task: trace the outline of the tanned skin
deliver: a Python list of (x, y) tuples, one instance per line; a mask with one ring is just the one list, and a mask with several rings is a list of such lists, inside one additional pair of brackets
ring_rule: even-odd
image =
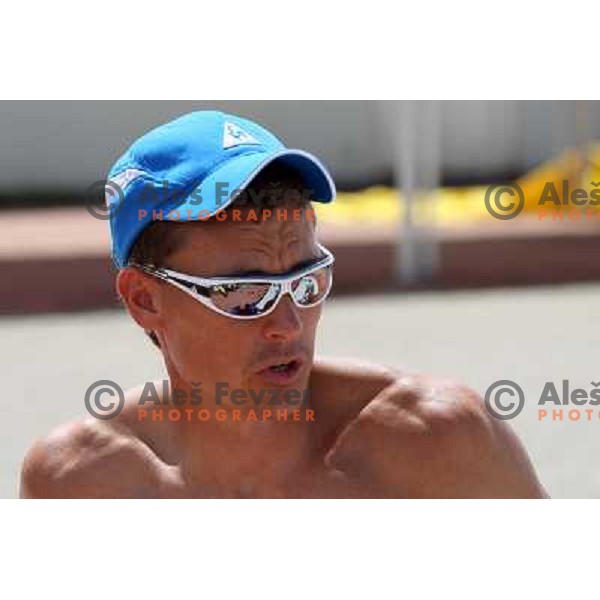
[[(84, 419), (62, 426), (30, 447), (22, 466), (20, 494), (27, 498), (306, 498), (540, 498), (546, 496), (526, 452), (510, 426), (489, 416), (479, 395), (462, 384), (357, 361), (314, 357), (315, 339), (323, 306), (301, 309), (286, 295), (270, 315), (244, 322), (216, 314), (180, 290), (134, 268), (123, 268), (117, 276), (117, 289), (133, 319), (146, 331), (153, 331), (159, 340), (171, 388), (190, 393), (197, 382), (202, 382), (204, 409), (216, 408), (211, 392), (217, 382), (228, 382), (230, 388), (258, 390), (275, 387), (261, 375), (262, 368), (295, 359), (303, 364), (294, 382), (281, 387), (305, 391), (314, 420), (154, 420), (138, 418), (141, 387), (127, 391), (125, 409), (111, 421)], [(314, 225), (309, 219), (270, 220), (183, 223), (186, 242), (168, 258), (168, 267), (185, 273), (210, 276), (257, 270), (269, 274), (285, 273), (319, 256)], [(163, 404), (159, 410), (184, 410), (186, 405)], [(251, 408), (235, 406), (243, 412)]]

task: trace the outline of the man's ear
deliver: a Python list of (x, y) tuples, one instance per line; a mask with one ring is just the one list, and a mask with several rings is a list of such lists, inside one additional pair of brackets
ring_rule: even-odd
[(120, 270), (116, 279), (116, 290), (133, 318), (143, 329), (153, 331), (159, 327), (162, 319), (160, 282), (150, 275), (133, 268), (126, 267)]

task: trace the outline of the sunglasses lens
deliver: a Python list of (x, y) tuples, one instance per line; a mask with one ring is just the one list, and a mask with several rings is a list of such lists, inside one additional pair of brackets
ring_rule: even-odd
[(277, 299), (280, 293), (280, 286), (275, 284), (263, 284), (249, 283), (246, 284), (217, 285), (212, 288), (210, 294), (210, 298), (216, 307), (231, 315), (248, 316), (260, 315), (270, 309)]
[(312, 273), (305, 275), (292, 283), (292, 287), (294, 299), (300, 306), (311, 306), (316, 304), (325, 298), (329, 292), (332, 280), (332, 271), (330, 267), (325, 267)]

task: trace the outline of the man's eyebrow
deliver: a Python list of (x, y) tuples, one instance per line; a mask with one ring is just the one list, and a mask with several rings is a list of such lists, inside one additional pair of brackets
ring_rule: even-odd
[[(236, 271), (232, 271), (221, 274), (217, 277), (229, 278), (262, 277), (270, 277), (282, 274), (280, 273), (267, 272), (260, 270), (238, 270)], [(285, 272), (295, 272), (316, 263), (324, 258), (324, 256), (317, 256), (294, 264), (290, 270)]]

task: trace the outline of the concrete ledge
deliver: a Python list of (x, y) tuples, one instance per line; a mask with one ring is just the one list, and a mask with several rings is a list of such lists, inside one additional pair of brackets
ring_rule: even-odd
[(114, 270), (111, 262), (105, 257), (88, 257), (82, 256), (59, 258), (29, 258), (23, 261), (7, 260), (0, 260), (0, 314), (31, 313), (82, 310), (104, 308), (119, 305), (114, 288)]
[[(109, 258), (108, 223), (94, 219), (81, 207), (30, 211), (0, 211), (0, 313), (9, 314), (83, 310), (118, 306), (114, 285), (114, 268)], [(600, 226), (595, 223), (544, 223), (520, 217), (513, 222), (495, 222), (478, 226), (436, 230), (434, 234), (439, 245), (440, 264), (434, 279), (419, 286), (428, 288), (485, 287), (505, 285), (525, 285), (600, 280)], [(336, 255), (335, 295), (387, 289), (402, 289), (394, 282), (397, 230), (396, 225), (334, 226), (323, 224), (320, 238)]]

